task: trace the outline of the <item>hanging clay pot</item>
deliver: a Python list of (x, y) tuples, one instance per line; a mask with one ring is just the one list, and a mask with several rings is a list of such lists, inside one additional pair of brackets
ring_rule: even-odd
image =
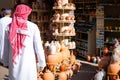
[(43, 80), (55, 80), (54, 74), (49, 70), (47, 69), (43, 75)]
[(60, 72), (58, 75), (58, 80), (67, 80), (67, 76), (65, 72)]

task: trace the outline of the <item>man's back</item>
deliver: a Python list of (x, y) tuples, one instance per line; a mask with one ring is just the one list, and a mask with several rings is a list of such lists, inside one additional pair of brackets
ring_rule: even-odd
[[(8, 35), (7, 37), (6, 32), (8, 32), (9, 26), (12, 20), (12, 18), (8, 17), (4, 17), (0, 19), (0, 62), (4, 63), (3, 62), (7, 59), (5, 58), (4, 57), (5, 54), (2, 53), (8, 53), (8, 49), (7, 51), (8, 47), (7, 49), (8, 45), (7, 41), (8, 39)], [(4, 65), (6, 65), (5, 63)]]

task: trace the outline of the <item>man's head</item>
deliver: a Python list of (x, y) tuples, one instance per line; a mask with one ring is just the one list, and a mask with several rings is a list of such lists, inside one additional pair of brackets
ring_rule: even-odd
[(10, 9), (6, 9), (5, 11), (4, 9), (4, 15), (7, 16), (11, 16), (12, 11)]

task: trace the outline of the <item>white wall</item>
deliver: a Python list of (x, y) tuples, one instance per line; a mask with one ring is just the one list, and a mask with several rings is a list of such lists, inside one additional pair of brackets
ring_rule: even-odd
[(13, 8), (14, 2), (14, 0), (0, 0), (0, 9), (3, 8)]

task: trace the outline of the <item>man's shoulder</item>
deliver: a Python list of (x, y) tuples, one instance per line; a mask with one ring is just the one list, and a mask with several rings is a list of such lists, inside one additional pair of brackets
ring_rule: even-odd
[(0, 18), (1, 23), (3, 20), (3, 22), (6, 21), (12, 21), (12, 18), (10, 17), (4, 17)]
[(33, 23), (35, 22), (27, 21), (28, 25), (35, 26), (37, 26), (37, 24)]

